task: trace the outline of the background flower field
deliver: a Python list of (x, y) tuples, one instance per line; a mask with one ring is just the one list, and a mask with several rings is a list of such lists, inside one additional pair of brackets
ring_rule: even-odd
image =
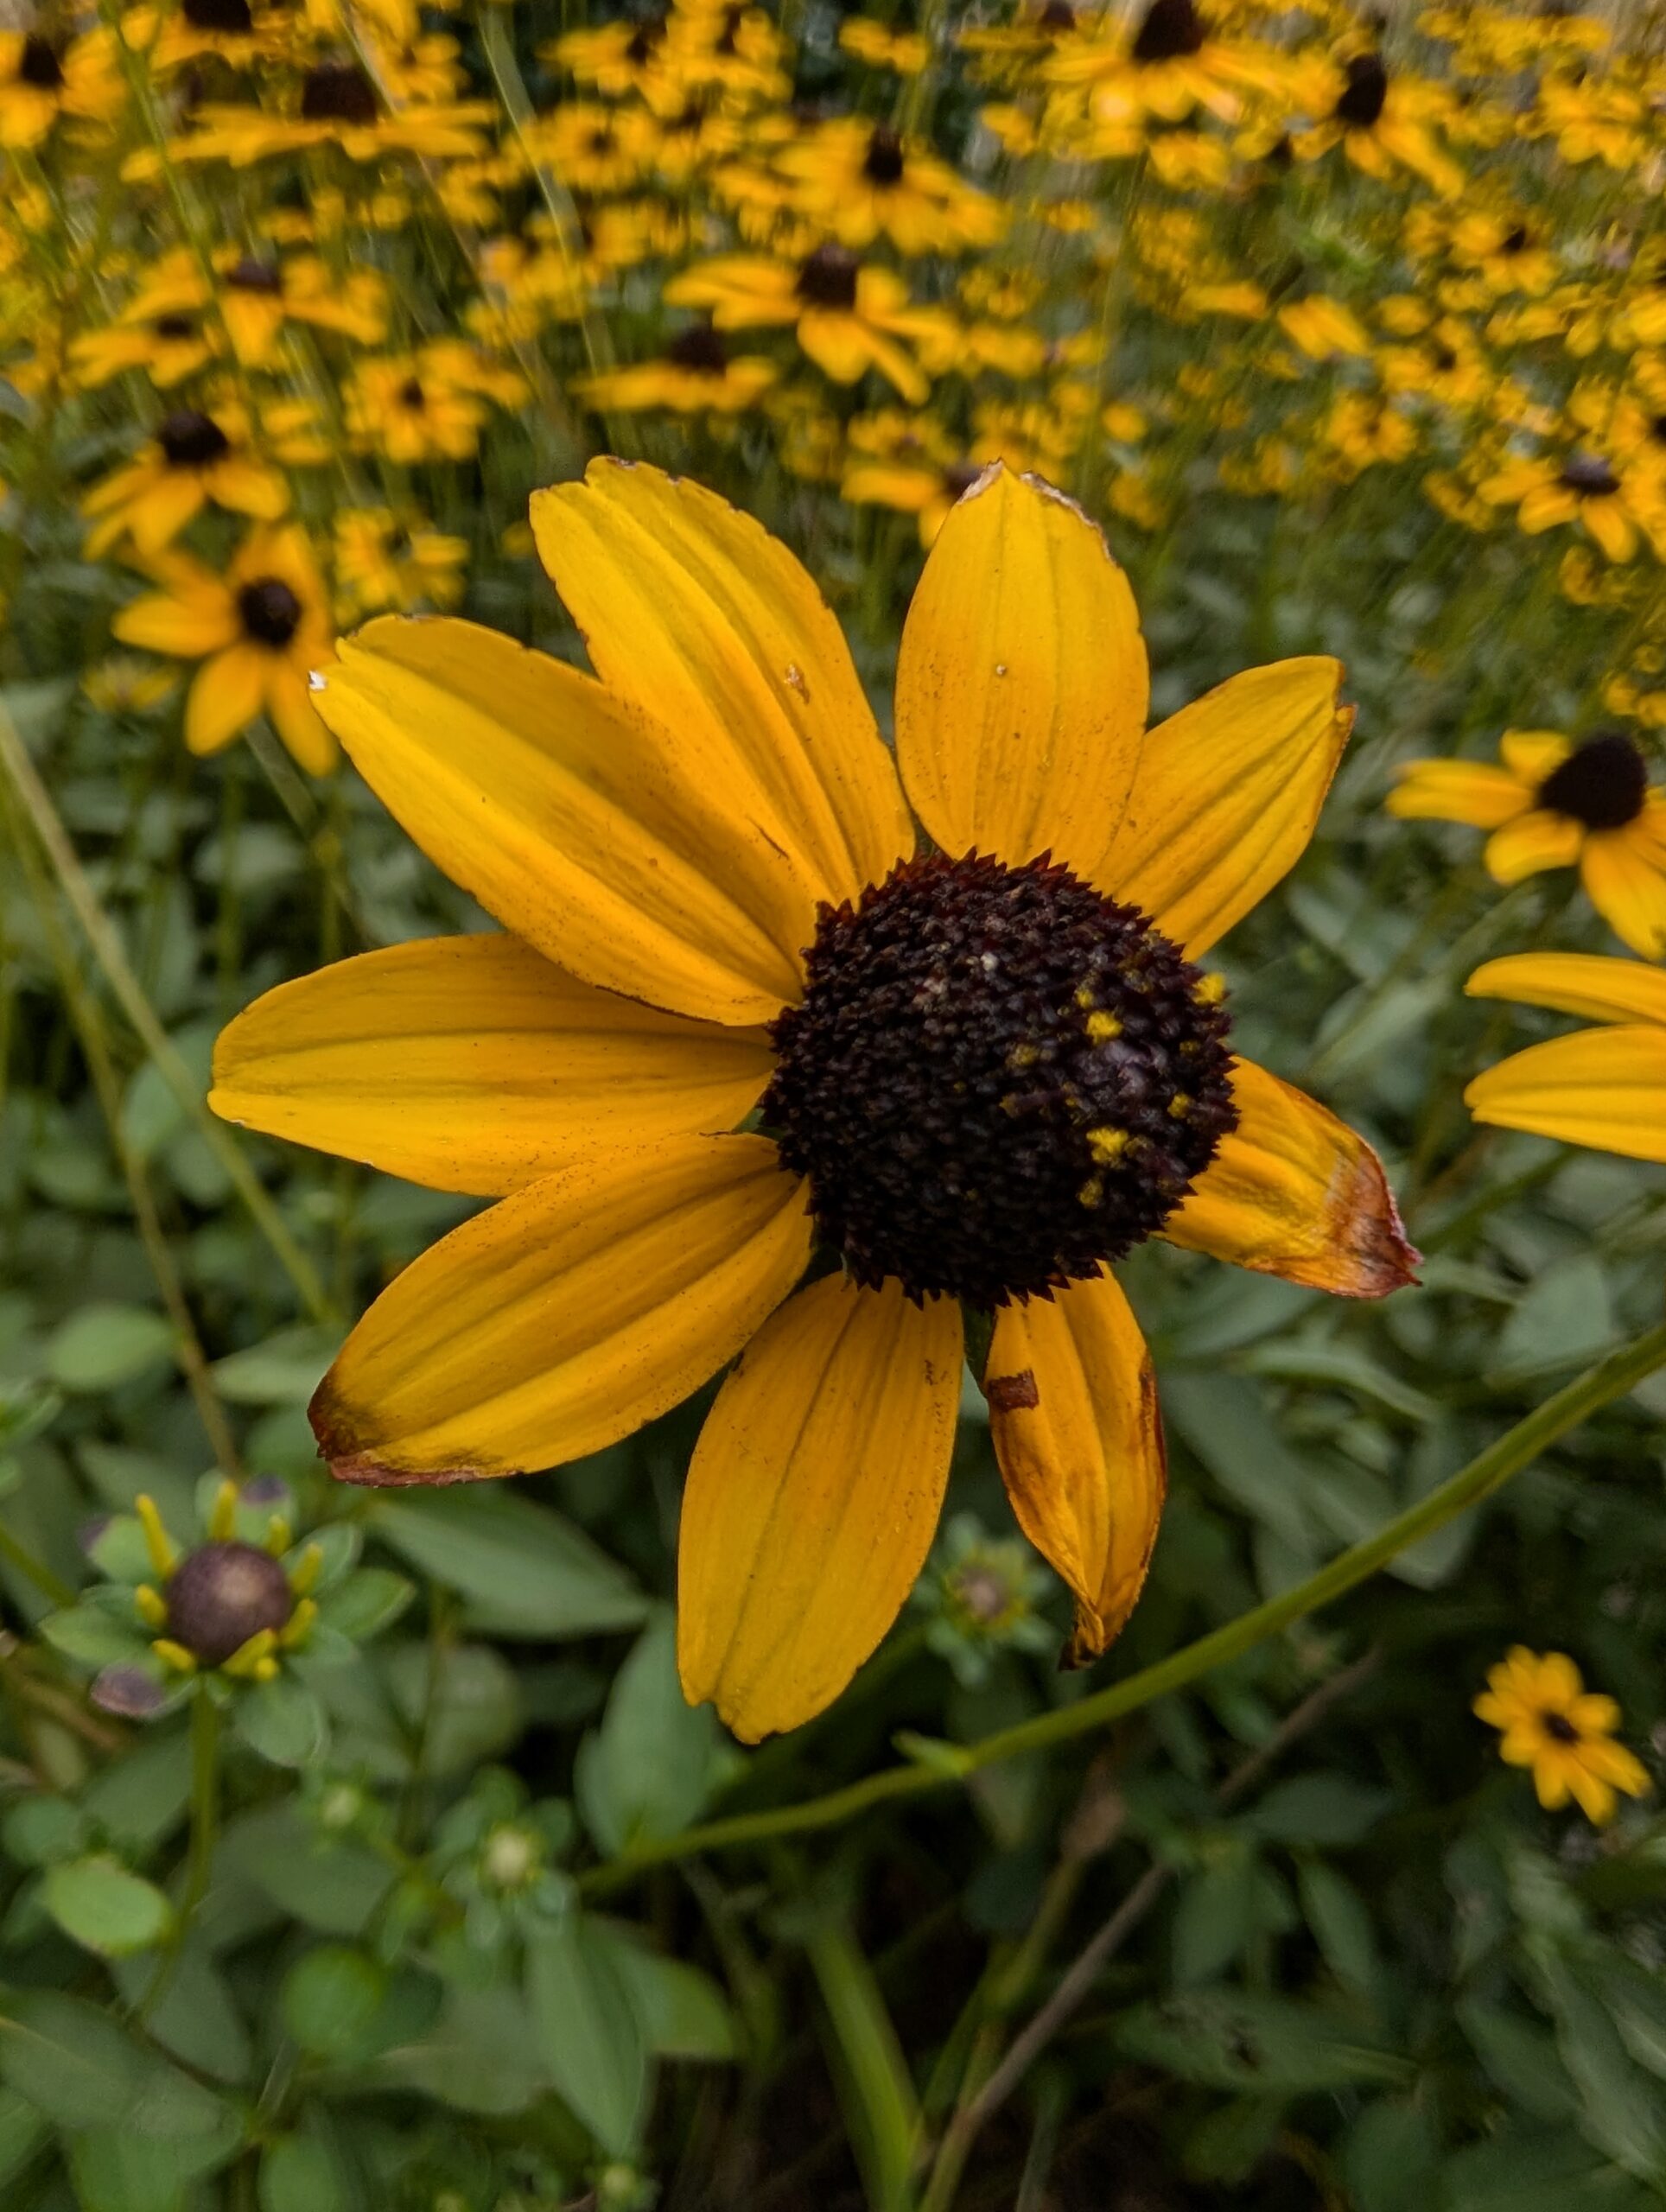
[[(1369, 12), (1235, 0), (842, 15), (811, 0), (587, 17), (575, 2), (419, 10), (404, 0), (107, 0), (0, 34), (0, 2184), (8, 2212), (1641, 2212), (1666, 2193), (1666, 1827), (1646, 1790), (1602, 1824), (1542, 1804), (1472, 1706), (1512, 1647), (1571, 1655), (1657, 1788), (1665, 1764), (1666, 1168), (1476, 1122), (1466, 1086), (1560, 1020), (1464, 993), (1482, 963), (1528, 950), (1666, 957), (1666, 849), (1650, 800), (1623, 870), (1578, 872), (1585, 831), (1505, 868), (1475, 810), (1387, 806), (1409, 761), (1496, 763), (1505, 731), (1610, 737), (1666, 780), (1666, 20), (1480, 4)], [(682, 1478), (711, 1392), (588, 1460), (510, 1484), (377, 1493), (331, 1482), (304, 1409), (352, 1320), (471, 1204), (232, 1129), (205, 1105), (214, 1036), (261, 992), (347, 953), (485, 925), (339, 760), (308, 683), (350, 629), (382, 612), (456, 612), (582, 665), (585, 650), (534, 556), (527, 498), (607, 452), (697, 476), (786, 542), (836, 609), (882, 722), (921, 552), (990, 462), (1038, 474), (1083, 504), (1130, 575), (1154, 667), (1154, 720), (1262, 660), (1338, 654), (1358, 721), (1311, 851), (1221, 950), (1236, 1039), (1370, 1136), (1423, 1256), (1419, 1287), (1354, 1304), (1151, 1243), (1120, 1271), (1162, 1378), (1170, 1499), (1145, 1598), (1107, 1659), (1061, 1673), (1069, 1596), (1014, 1529), (970, 1374), (944, 1529), (902, 1622), (830, 1713), (748, 1751), (677, 1690), (671, 1613)], [(270, 1622), (221, 1650), (156, 1595), (186, 1554), (234, 1538), (264, 1556)], [(1492, 1694), (1568, 1700), (1529, 1670)]]

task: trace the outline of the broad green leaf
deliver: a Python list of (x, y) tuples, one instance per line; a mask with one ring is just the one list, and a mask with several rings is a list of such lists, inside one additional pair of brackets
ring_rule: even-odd
[(0, 1994), (0, 2078), (60, 2126), (70, 2129), (133, 2127), (148, 2135), (214, 2138), (225, 2126), (226, 2109), (219, 2101), (159, 2056), (143, 2048), (106, 2012), (80, 1999), (54, 1991), (35, 1990)]
[(1191, 1993), (1135, 2006), (1119, 2017), (1114, 2037), (1126, 2056), (1188, 2081), (1234, 2092), (1295, 2093), (1375, 2084), (1392, 2087), (1410, 2073), (1408, 2061), (1364, 2037), (1351, 2024), (1327, 2012), (1280, 1998), (1218, 1989)]
[(229, 2125), (214, 2137), (159, 2138), (129, 2130), (95, 2130), (76, 2136), (67, 2148), (80, 2212), (186, 2212), (194, 2183), (229, 2161), (237, 2150), (237, 2133)]
[(0, 2087), (0, 2186), (10, 2181), (26, 2166), (47, 2138), (49, 2124), (37, 2109), (9, 2087)]
[(609, 2155), (627, 2158), (635, 2147), (646, 2101), (648, 2058), (629, 1986), (620, 1968), (614, 1949), (579, 1911), (570, 1910), (530, 1930), (526, 1944), (526, 1999), (540, 2056), (557, 2092)]
[(397, 1620), (406, 1610), (416, 1595), (415, 1585), (406, 1577), (387, 1568), (371, 1567), (359, 1569), (335, 1587), (326, 1591), (319, 1599), (321, 1624), (358, 1642), (366, 1642)]
[(63, 1389), (77, 1395), (117, 1389), (172, 1359), (175, 1333), (165, 1316), (152, 1308), (102, 1301), (84, 1306), (68, 1318), (50, 1338), (47, 1349), (47, 1371)]
[(237, 1731), (250, 1746), (275, 1765), (296, 1768), (310, 1764), (321, 1752), (327, 1737), (327, 1718), (315, 1694), (287, 1669), (268, 1682), (256, 1685), (238, 1696), (235, 1709)]
[(1425, 2212), (1439, 2163), (1439, 2141), (1429, 2111), (1418, 2103), (1383, 2099), (1365, 2106), (1347, 2133), (1343, 2163), (1350, 2190), (1350, 2212)]
[(112, 1855), (99, 1853), (50, 1867), (45, 1878), (42, 1897), (48, 1911), (64, 1932), (84, 1948), (109, 1958), (149, 1950), (162, 1940), (172, 1924), (173, 1911), (165, 1895), (149, 1881), (126, 1869)]
[(1475, 1999), (1465, 1999), (1455, 2008), (1457, 2019), (1489, 2076), (1500, 2091), (1535, 2120), (1556, 2120), (1572, 2118), (1577, 2105), (1576, 2092), (1557, 2051), (1555, 2037), (1547, 2029), (1522, 2016)]
[(674, 1623), (663, 1611), (643, 1633), (615, 1678), (601, 1728), (584, 1740), (576, 1763), (575, 1780), (579, 1809), (597, 1845), (613, 1855), (627, 1852), (633, 1844), (677, 1834), (697, 1817), (706, 1802), (718, 1739), (715, 1719), (709, 1707), (690, 1708), (683, 1694), (676, 1665)]
[(235, 1403), (256, 1405), (306, 1404), (341, 1345), (340, 1330), (321, 1324), (304, 1324), (283, 1330), (257, 1346), (230, 1354), (214, 1363), (212, 1373), (220, 1395)]
[(467, 2113), (505, 2116), (524, 2112), (550, 2087), (538, 2036), (519, 1991), (499, 1985), (482, 1988), (448, 1987), (440, 2016), (413, 2038), (391, 2049), (368, 2070), (366, 2078), (405, 2087)]
[(1303, 1912), (1326, 1962), (1341, 1982), (1363, 1993), (1371, 1989), (1379, 1967), (1370, 1913), (1353, 1887), (1323, 1859), (1305, 1859), (1298, 1870), (1298, 1882)]
[(1172, 1935), (1173, 1980), (1178, 1988), (1199, 1987), (1215, 1980), (1235, 1961), (1256, 1932), (1259, 1868), (1254, 1850), (1234, 1840), (1184, 1883), (1174, 1915)]
[(325, 1837), (308, 1824), (292, 1799), (238, 1817), (225, 1832), (217, 1859), (303, 1925), (328, 1935), (357, 1936), (380, 1905), (395, 1877), (380, 1859), (361, 1843)]
[(630, 1996), (646, 2045), (656, 2056), (684, 2060), (727, 2061), (736, 2056), (735, 2024), (724, 1994), (712, 1978), (696, 1967), (650, 1950), (634, 1936), (608, 1922), (592, 1920), (591, 1926), (596, 1939), (608, 1948)]
[(551, 1641), (634, 1626), (643, 1619), (646, 1604), (629, 1576), (574, 1525), (549, 1508), (493, 1486), (480, 1485), (376, 1500), (368, 1524), (411, 1565), (464, 1597), (470, 1625), (495, 1636)]
[(258, 2212), (343, 2212), (348, 2201), (336, 2163), (323, 2142), (315, 2137), (298, 2134), (284, 2136), (268, 2145), (261, 2155), (258, 2187)]
[(369, 2031), (383, 2005), (388, 1982), (386, 1968), (366, 1953), (341, 1944), (324, 1944), (309, 1950), (289, 1970), (282, 1985), (279, 2004), (285, 2027), (298, 2045), (314, 2056), (338, 2062), (354, 2058), (367, 2048)]
[(1318, 1772), (1293, 1777), (1271, 1787), (1249, 1815), (1249, 1824), (1267, 1840), (1288, 1845), (1337, 1848), (1359, 1842), (1371, 1834), (1392, 1801), (1392, 1792), (1358, 1783), (1341, 1773)]
[(1575, 2122), (1587, 2139), (1635, 2177), (1666, 2195), (1666, 2105), (1654, 2080), (1634, 2062), (1602, 1995), (1570, 1954), (1539, 1945), (1535, 1953), (1536, 1971), (1554, 2012), (1560, 2055), (1580, 2094)]

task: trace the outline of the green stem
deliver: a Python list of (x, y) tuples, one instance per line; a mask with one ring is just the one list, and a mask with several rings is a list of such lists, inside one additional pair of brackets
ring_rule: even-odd
[(185, 1882), (171, 1930), (156, 1971), (136, 2008), (134, 2017), (140, 2024), (149, 2018), (170, 1984), (192, 1923), (208, 1891), (219, 1814), (219, 1710), (207, 1682), (199, 1679), (192, 1703), (190, 1722), (191, 1780), (189, 1836)]
[(960, 1747), (935, 1746), (932, 1763), (895, 1764), (842, 1789), (794, 1804), (706, 1822), (582, 1874), (580, 1886), (591, 1894), (618, 1889), (650, 1866), (709, 1851), (835, 1826), (880, 1804), (943, 1789), (1012, 1757), (1086, 1735), (1185, 1687), (1342, 1595), (1499, 1488), (1600, 1408), (1627, 1393), (1666, 1363), (1666, 1321), (1592, 1366), (1497, 1440), (1453, 1476), (1371, 1537), (1350, 1548), (1305, 1580), (1144, 1669), (1086, 1697)]
[(268, 1242), (312, 1319), (333, 1319), (329, 1300), (318, 1276), (229, 1131), (209, 1110), (195, 1077), (163, 1029), (128, 958), (119, 937), (92, 889), (63, 824), (9, 714), (0, 706), (0, 769), (16, 793), (64, 896), (77, 917), (112, 993), (171, 1092), (200, 1133)]
[(11, 1566), (41, 1592), (55, 1608), (67, 1608), (75, 1604), (78, 1592), (46, 1565), (39, 1560), (0, 1523), (0, 1558)]

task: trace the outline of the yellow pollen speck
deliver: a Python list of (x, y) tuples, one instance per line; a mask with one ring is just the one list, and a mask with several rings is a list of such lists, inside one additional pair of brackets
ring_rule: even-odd
[(1086, 1024), (1087, 1034), (1093, 1043), (1106, 1042), (1122, 1034), (1122, 1025), (1117, 1016), (1103, 1011), (1095, 1011), (1090, 1014)]
[(1077, 1006), (1084, 1011), (1091, 1011), (1097, 1003), (1093, 991), (1090, 985), (1084, 983), (1078, 988), (1074, 995)]
[(1173, 1095), (1168, 1105), (1167, 1111), (1171, 1117), (1182, 1120), (1189, 1111), (1193, 1102), (1189, 1094), (1180, 1091)]
[(1022, 1042), (1012, 1047), (1007, 1056), (1006, 1065), (1009, 1071), (1016, 1071), (1033, 1066), (1040, 1058), (1040, 1048), (1033, 1043)]
[(1089, 1178), (1079, 1188), (1077, 1195), (1079, 1202), (1084, 1208), (1095, 1209), (1102, 1203), (1103, 1192), (1103, 1178), (1097, 1174)]
[(1211, 972), (1203, 976), (1194, 987), (1192, 995), (1200, 1004), (1217, 1004), (1224, 998), (1225, 987), (1224, 978), (1218, 972)]
[(186, 1675), (194, 1674), (198, 1666), (195, 1655), (174, 1639), (159, 1638), (153, 1641), (151, 1648), (169, 1670)]
[(1090, 1149), (1095, 1160), (1102, 1166), (1115, 1165), (1127, 1149), (1129, 1141), (1129, 1133), (1123, 1129), (1108, 1126), (1089, 1128), (1087, 1138)]
[(136, 1609), (143, 1624), (155, 1630), (165, 1627), (168, 1618), (168, 1606), (162, 1597), (154, 1587), (147, 1584), (137, 1586), (134, 1593)]

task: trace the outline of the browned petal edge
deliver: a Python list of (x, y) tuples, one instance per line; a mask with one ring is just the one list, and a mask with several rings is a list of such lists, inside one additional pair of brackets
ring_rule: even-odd
[(1139, 1603), (1149, 1570), (1161, 1523), (1168, 1484), (1168, 1462), (1166, 1431), (1154, 1369), (1148, 1355), (1141, 1368), (1141, 1421), (1154, 1445), (1160, 1494), (1158, 1512), (1154, 1517), (1134, 1593), (1118, 1617), (1108, 1624), (1100, 1614), (1077, 1600), (1072, 1633), (1059, 1654), (1059, 1672), (1077, 1671), (1100, 1659), (1120, 1636)]
[(362, 1425), (335, 1395), (327, 1374), (315, 1393), (307, 1410), (321, 1455), (335, 1479), (353, 1485), (380, 1488), (440, 1487), (488, 1479), (519, 1470), (469, 1465), (430, 1470), (407, 1469), (385, 1460), (366, 1438)]
[(1344, 1296), (1375, 1300), (1418, 1283), (1422, 1255), (1408, 1239), (1396, 1198), (1376, 1151), (1362, 1141), (1361, 1154), (1327, 1209), (1328, 1249), (1313, 1259), (1311, 1274), (1294, 1268), (1281, 1271), (1290, 1279)]

